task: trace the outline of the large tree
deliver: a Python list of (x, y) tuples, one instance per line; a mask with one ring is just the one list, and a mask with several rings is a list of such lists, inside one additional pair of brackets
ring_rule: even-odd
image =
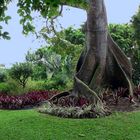
[(128, 94), (132, 95), (133, 91), (132, 90), (132, 83), (131, 79), (132, 73), (131, 74), (132, 69), (131, 64), (128, 59), (111, 37), (108, 31), (108, 27), (106, 10), (104, 0), (44, 0), (19, 0), (18, 3), (19, 8), (18, 12), (22, 18), (21, 22), (23, 25), (25, 33), (29, 30), (35, 30), (30, 24), (31, 16), (31, 11), (35, 10), (40, 12), (43, 17), (50, 19), (51, 23), (53, 23), (53, 19), (55, 19), (60, 13), (61, 15), (62, 7), (65, 5), (78, 8), (83, 9), (87, 12), (87, 20), (85, 25), (86, 37), (86, 46), (85, 50), (81, 55), (80, 59), (79, 59), (77, 71), (74, 78), (74, 86), (71, 94), (75, 96), (79, 96), (83, 95), (89, 98), (93, 101), (95, 105), (99, 103), (102, 105), (101, 101), (99, 97), (99, 92), (101, 88), (109, 87), (115, 89), (119, 87), (123, 87), (128, 88)]
[[(121, 87), (125, 87), (129, 89), (129, 93), (132, 94), (131, 73), (132, 68), (130, 63), (126, 56), (124, 54), (113, 40), (108, 32), (107, 25), (107, 18), (105, 6), (103, 0), (89, 0), (89, 7), (87, 11), (87, 17), (86, 32), (87, 36), (86, 51), (83, 57), (83, 62), (80, 69), (79, 70), (76, 74), (75, 79), (74, 94), (85, 94), (90, 93), (95, 95), (93, 100), (96, 100), (96, 96), (98, 93), (99, 89), (106, 87), (116, 88)], [(96, 92), (97, 94), (94, 93)]]

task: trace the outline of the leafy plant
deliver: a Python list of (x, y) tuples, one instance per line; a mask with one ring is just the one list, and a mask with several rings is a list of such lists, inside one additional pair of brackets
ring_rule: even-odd
[(29, 77), (32, 75), (32, 70), (33, 72), (32, 67), (33, 66), (29, 63), (25, 63), (27, 62), (23, 63), (18, 63), (14, 64), (10, 70), (9, 69), (9, 74), (11, 77), (12, 78), (16, 80), (16, 82), (17, 80), (19, 84), (24, 88), (25, 88), (27, 82)]
[(127, 93), (126, 95), (127, 89), (128, 88), (123, 88), (121, 87), (115, 90), (114, 91), (113, 96), (116, 104), (118, 104), (119, 98), (122, 97), (126, 97)]
[(13, 96), (7, 95), (1, 93), (0, 96), (0, 108), (3, 109), (19, 109), (31, 107), (35, 106), (40, 103), (44, 101), (49, 99), (51, 97), (57, 93), (56, 91), (33, 91), (35, 92), (30, 92), (24, 95), (17, 96)]
[(91, 104), (92, 105), (86, 105), (82, 107), (76, 106), (77, 107), (73, 106), (59, 106), (49, 102), (46, 102), (46, 103), (42, 105), (42, 106), (38, 108), (38, 111), (42, 113), (45, 113), (58, 116), (60, 117), (71, 118), (96, 118), (101, 116), (110, 115), (108, 114), (102, 114), (97, 111), (95, 106)]
[(4, 83), (0, 83), (0, 92), (4, 93), (5, 94), (9, 94), (11, 90), (11, 86), (10, 88), (9, 84), (2, 82)]
[[(10, 1), (6, 0), (7, 1), (2, 0), (0, 3), (0, 22), (5, 22), (3, 23), (8, 24), (8, 21), (12, 18), (10, 16), (6, 15), (7, 5), (8, 5)], [(0, 40), (1, 38), (9, 40), (10, 38), (9, 33), (5, 31), (3, 31), (3, 28), (0, 24)]]
[(0, 71), (0, 82), (5, 82), (7, 77), (6, 72), (2, 71)]

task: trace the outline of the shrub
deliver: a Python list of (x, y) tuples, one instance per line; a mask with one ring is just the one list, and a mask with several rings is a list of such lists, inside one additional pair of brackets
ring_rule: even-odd
[[(4, 85), (0, 87), (0, 92), (5, 93), (9, 95), (17, 95), (26, 93), (25, 89), (27, 88), (23, 89), (19, 83), (13, 79), (12, 79), (9, 77), (6, 81), (6, 82), (0, 84)], [(3, 89), (4, 87), (4, 91)], [(4, 92), (5, 91), (7, 92)]]
[(8, 94), (11, 90), (11, 86), (10, 88), (9, 84), (5, 83), (0, 83), (0, 92), (5, 93), (3, 94)]
[(7, 77), (6, 73), (2, 71), (0, 71), (0, 82), (5, 82), (5, 81)]
[(9, 78), (6, 82), (0, 83), (0, 93), (3, 93), (9, 95), (17, 95), (25, 93), (19, 84), (14, 80)]
[(32, 65), (29, 63), (17, 63), (13, 65), (9, 72), (9, 74), (11, 77), (12, 78), (19, 82), (20, 85), (24, 88), (25, 88), (28, 78), (32, 75), (33, 70), (32, 69)]

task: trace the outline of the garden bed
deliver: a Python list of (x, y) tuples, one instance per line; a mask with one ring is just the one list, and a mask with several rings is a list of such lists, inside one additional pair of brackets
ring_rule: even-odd
[(50, 98), (54, 95), (58, 93), (59, 92), (53, 91), (32, 91), (34, 92), (30, 92), (26, 94), (18, 96), (14, 96), (3, 94), (1, 92), (0, 97), (0, 109), (24, 109), (31, 108), (38, 105), (40, 103), (44, 101), (49, 99)]
[[(0, 109), (9, 109), (13, 110), (20, 109), (29, 109), (40, 105), (44, 103), (44, 101), (48, 100), (53, 96), (59, 93), (58, 91), (34, 91), (23, 95), (17, 96), (8, 95), (0, 93)], [(101, 99), (104, 103), (106, 108), (111, 112), (118, 111), (124, 112), (128, 112), (138, 110), (140, 110), (140, 101), (139, 97), (140, 93), (140, 88), (139, 86), (134, 89), (134, 93), (133, 102), (131, 96), (125, 96), (126, 94), (126, 89), (120, 88), (113, 92), (114, 93), (108, 91), (104, 92), (102, 97), (101, 98)], [(57, 104), (56, 105), (63, 107), (79, 107), (81, 108), (86, 105), (86, 106), (90, 105), (89, 101), (85, 98), (74, 98), (73, 100), (69, 99), (69, 95), (65, 97), (61, 98)]]

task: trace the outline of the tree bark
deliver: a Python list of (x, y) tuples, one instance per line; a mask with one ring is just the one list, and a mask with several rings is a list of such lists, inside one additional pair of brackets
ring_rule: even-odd
[[(91, 100), (96, 107), (97, 104), (99, 108), (99, 105), (102, 113), (103, 109), (103, 105), (101, 100), (99, 96), (100, 92), (103, 88), (105, 88), (109, 87), (113, 89), (116, 89), (120, 87), (128, 88), (128, 94), (133, 95), (132, 83), (131, 79), (132, 75), (132, 68), (131, 64), (128, 59), (111, 37), (108, 31), (107, 17), (106, 10), (104, 2), (104, 0), (89, 0), (89, 8), (87, 11), (86, 33), (86, 48), (84, 53), (82, 53), (77, 65), (77, 71), (75, 75), (74, 81), (74, 85), (71, 96), (84, 96)], [(52, 100), (54, 99), (53, 97)]]
[[(87, 12), (87, 22), (86, 29), (87, 41), (86, 46), (87, 46), (85, 55), (81, 56), (83, 61), (80, 67), (77, 72), (75, 76), (75, 80), (73, 94), (83, 95), (88, 96), (91, 98), (88, 93), (89, 93), (89, 89), (93, 90), (98, 95), (99, 90), (105, 87), (109, 87), (113, 89), (117, 89), (119, 87), (123, 87), (128, 88), (129, 94), (133, 94), (131, 77), (132, 75), (132, 69), (131, 64), (125, 55), (120, 49), (116, 43), (113, 40), (108, 32), (107, 23), (107, 18), (106, 9), (104, 4), (104, 0), (89, 0), (89, 4), (90, 6)], [(85, 88), (84, 84), (85, 85), (90, 89)], [(78, 61), (81, 61), (81, 57), (80, 60)]]

